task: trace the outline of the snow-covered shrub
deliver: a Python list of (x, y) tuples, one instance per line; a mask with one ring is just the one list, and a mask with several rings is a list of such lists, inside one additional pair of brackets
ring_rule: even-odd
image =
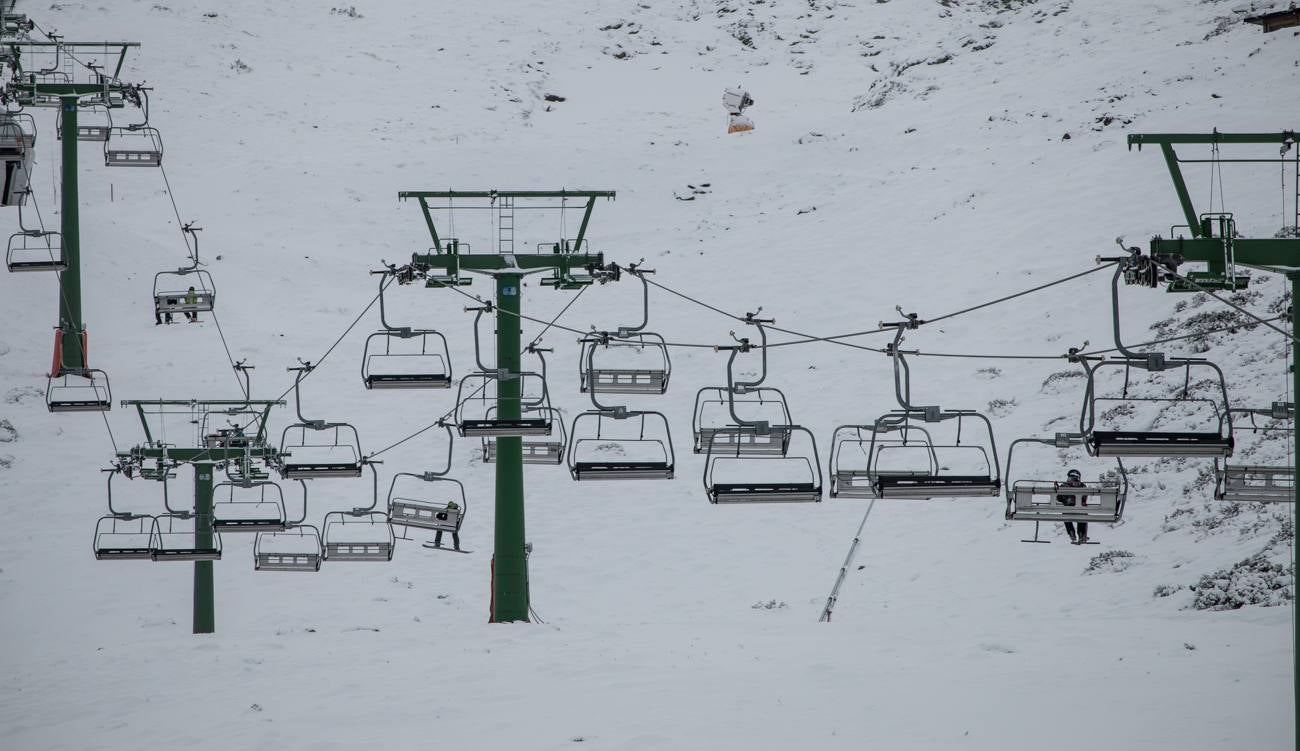
[(1109, 550), (1093, 556), (1083, 574), (1092, 574), (1106, 572), (1121, 572), (1128, 569), (1137, 562), (1137, 557), (1133, 553), (1123, 550)]
[(1195, 596), (1190, 608), (1200, 610), (1225, 610), (1238, 609), (1246, 605), (1275, 606), (1291, 602), (1294, 597), (1293, 573), (1288, 566), (1269, 560), (1262, 552), (1241, 561), (1228, 568), (1204, 575), (1199, 581), (1189, 587)]

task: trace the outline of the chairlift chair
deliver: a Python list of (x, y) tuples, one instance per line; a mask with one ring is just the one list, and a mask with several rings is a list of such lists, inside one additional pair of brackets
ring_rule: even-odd
[[(671, 363), (665, 341), (661, 335), (648, 332), (636, 332), (625, 338), (612, 339), (588, 336), (581, 340), (580, 356), (580, 393), (588, 393), (593, 384), (597, 393), (614, 394), (662, 394), (666, 392), (671, 374)], [(590, 354), (598, 348), (612, 357), (608, 358), (619, 364), (610, 366), (603, 365), (589, 369), (586, 365)]]
[[(1229, 402), (1225, 376), (1217, 365), (1207, 360), (1190, 358), (1167, 358), (1164, 353), (1130, 350), (1122, 341), (1118, 285), (1127, 273), (1133, 275), (1137, 261), (1135, 256), (1117, 262), (1111, 285), (1113, 336), (1120, 358), (1103, 360), (1091, 366), (1085, 357), (1078, 360), (1088, 374), (1080, 420), (1080, 431), (1086, 437), (1088, 451), (1095, 456), (1124, 457), (1227, 457), (1233, 454), (1232, 410)], [(1151, 403), (1209, 405), (1217, 425), (1213, 431), (1164, 431), (1121, 429), (1099, 429), (1099, 418), (1103, 419), (1119, 410), (1108, 410), (1099, 415), (1098, 402), (1115, 402), (1118, 408), (1144, 402)], [(1130, 393), (1131, 377), (1134, 370), (1155, 373), (1182, 370), (1184, 387), (1173, 396), (1135, 396)], [(1098, 396), (1096, 377), (1103, 368), (1124, 368), (1123, 387), (1118, 396)], [(1190, 396), (1193, 369), (1211, 372), (1211, 379), (1217, 386), (1215, 398)]]
[(363, 459), (358, 432), (354, 426), (345, 422), (329, 422), (322, 420), (309, 420), (303, 416), (301, 408), (300, 383), (304, 375), (314, 368), (309, 363), (287, 369), (296, 373), (294, 385), (295, 407), (299, 422), (288, 426), (283, 430), (280, 446), (280, 472), (283, 479), (303, 479), (359, 477), (362, 473)]
[(211, 516), (186, 513), (169, 513), (154, 517), (151, 547), (151, 556), (154, 561), (219, 561), (222, 554), (221, 535), (212, 526)]
[(388, 278), (398, 272), (391, 268), (371, 273), (381, 275), (378, 297), (382, 330), (367, 336), (363, 353), (362, 370), (363, 383), (367, 389), (449, 388), (452, 380), (448, 343), (444, 335), (434, 330), (392, 326), (387, 322), (384, 293)]
[[(153, 292), (156, 314), (195, 313), (212, 311), (215, 303), (215, 287), (210, 273), (195, 266), (170, 271), (157, 272), (154, 279)], [(194, 283), (187, 284), (188, 278), (192, 276)], [(195, 287), (194, 293), (189, 291), (188, 287)]]
[[(1088, 449), (1096, 457), (1227, 457), (1233, 454), (1232, 418), (1229, 411), (1226, 383), (1222, 370), (1212, 362), (1196, 359), (1162, 359), (1156, 368), (1148, 359), (1117, 359), (1102, 361), (1089, 368), (1083, 408), (1080, 421), (1081, 431), (1086, 436)], [(1107, 401), (1119, 404), (1149, 402), (1154, 403), (1207, 405), (1212, 411), (1216, 424), (1213, 430), (1194, 431), (1106, 430), (1099, 429), (1099, 422), (1106, 417), (1097, 406)], [(1149, 371), (1182, 369), (1184, 373), (1184, 386), (1181, 392), (1172, 396), (1132, 396), (1128, 388), (1131, 373), (1134, 369)], [(1096, 373), (1113, 366), (1124, 369), (1125, 387), (1119, 396), (1097, 396)], [(1188, 393), (1193, 368), (1211, 371), (1218, 386), (1219, 398), (1190, 397)]]
[[(697, 392), (693, 419), (694, 453), (706, 453), (712, 445), (717, 453), (733, 449), (742, 454), (767, 455), (786, 455), (792, 437), (786, 427), (792, 423), (786, 397), (780, 389), (769, 387), (740, 387), (729, 396), (727, 387), (704, 387)], [(744, 413), (744, 419), (766, 421), (769, 427), (767, 431), (761, 433), (745, 426), (737, 426), (728, 413), (729, 405), (743, 405), (736, 410)], [(746, 397), (739, 400), (735, 396)]]
[(323, 557), (320, 533), (314, 525), (294, 524), (279, 532), (259, 532), (254, 543), (254, 567), (256, 571), (281, 572), (314, 572), (319, 571)]
[(738, 440), (740, 428), (722, 428), (711, 433), (710, 443), (706, 448), (706, 459), (703, 480), (710, 503), (720, 504), (803, 502), (820, 502), (822, 498), (822, 474), (814, 436), (807, 428), (795, 425), (781, 426), (788, 435), (806, 434), (811, 447), (811, 456), (793, 456), (773, 453), (757, 454), (743, 452), (744, 443)]
[(935, 476), (939, 471), (938, 458), (935, 453), (931, 434), (922, 426), (905, 423), (899, 426), (882, 425), (887, 434), (900, 433), (900, 438), (875, 436), (875, 425), (845, 425), (837, 427), (833, 433), (828, 469), (831, 498), (880, 498), (876, 479), (886, 475), (910, 475), (916, 477)]
[[(514, 375), (480, 371), (466, 375), (460, 382), (457, 398), (456, 418), (459, 434), (463, 437), (548, 436), (552, 434), (553, 422), (543, 377), (537, 372), (525, 372)], [(498, 384), (503, 376), (520, 380), (521, 393), (529, 380), (542, 382), (542, 403), (536, 406), (545, 408), (524, 412), (522, 403), (529, 398), (521, 395), (521, 416), (516, 419), (504, 419), (496, 416), (496, 393), (489, 395), (489, 384)]]
[(144, 514), (121, 513), (104, 515), (96, 523), (93, 552), (96, 560), (150, 560), (154, 556), (153, 533), (155, 517)]
[[(956, 422), (956, 437), (952, 441), (933, 439), (925, 449), (932, 454), (935, 464), (929, 471), (912, 468), (895, 470), (877, 465), (872, 474), (872, 490), (877, 498), (926, 500), (938, 498), (997, 496), (1001, 490), (1000, 464), (996, 456), (996, 448), (991, 422), (983, 415), (973, 410), (943, 410), (936, 407), (927, 412), (896, 410), (880, 417), (875, 424), (869, 453), (879, 458), (881, 451), (890, 445), (881, 436), (908, 427), (918, 419), (928, 423)], [(978, 435), (988, 441), (962, 441), (962, 428), (964, 423), (972, 420), (985, 428)], [(966, 466), (954, 470), (959, 461)]]
[(325, 561), (390, 561), (394, 553), (395, 539), (387, 511), (378, 509), (378, 475), (375, 462), (366, 461), (372, 473), (373, 485), (371, 504), (367, 507), (358, 507), (345, 511), (331, 511), (325, 515), (321, 529)]
[(6, 257), (7, 267), (10, 272), (52, 271), (61, 272), (67, 269), (66, 257), (64, 252), (61, 232), (32, 230), (14, 233), (9, 238)]
[[(452, 378), (448, 345), (444, 335), (434, 330), (405, 329), (398, 331), (382, 331), (371, 334), (366, 340), (363, 357), (362, 378), (367, 389), (449, 388)], [(410, 341), (413, 345), (401, 346)]]
[[(79, 108), (76, 139), (83, 142), (107, 142), (113, 129), (111, 111), (107, 103), (103, 102), (83, 102)], [(56, 118), (56, 139), (62, 139), (62, 109)]]
[[(1229, 502), (1294, 503), (1295, 494), (1295, 468), (1291, 465), (1235, 465), (1224, 462), (1221, 467), (1216, 457), (1215, 462), (1216, 478), (1215, 499)], [(1268, 409), (1233, 409), (1234, 412), (1247, 414), (1250, 419), (1250, 427), (1238, 424), (1237, 430), (1245, 429), (1254, 432), (1280, 432), (1293, 430), (1292, 425), (1276, 426), (1270, 425), (1260, 426), (1255, 423), (1255, 416), (1260, 415), (1287, 422), (1294, 420), (1294, 404), (1286, 402), (1276, 402)]]
[[(620, 326), (615, 332), (594, 332), (580, 339), (579, 381), (581, 394), (590, 390), (600, 393), (635, 394), (662, 394), (666, 392), (671, 374), (671, 360), (667, 344), (662, 335), (644, 330), (649, 323), (649, 284), (646, 277), (652, 270), (638, 268), (634, 265), (628, 269), (642, 284), (642, 319), (637, 325)], [(613, 277), (617, 279), (620, 269), (614, 266)], [(598, 349), (604, 354), (596, 359), (595, 353)]]
[(393, 556), (395, 539), (387, 513), (379, 511), (360, 512), (354, 511), (334, 511), (326, 514), (322, 527), (324, 557), (325, 561), (390, 561)]
[[(410, 473), (396, 473), (393, 478), (388, 497), (388, 511), (391, 525), (422, 529), (438, 532), (459, 533), (467, 512), (467, 501), (463, 484), (458, 480), (433, 473), (416, 474)], [(430, 483), (426, 489), (416, 490), (411, 482), (398, 482), (404, 477)], [(446, 493), (440, 493), (434, 488), (443, 489)]]
[[(221, 532), (242, 532), (283, 531), (286, 527), (286, 516), (282, 489), (277, 484), (270, 482), (220, 482), (213, 489), (212, 524), (214, 529)], [(226, 496), (222, 500), (223, 490)]]
[[(563, 463), (569, 439), (560, 410), (552, 407), (524, 408), (523, 413), (544, 412), (553, 424), (559, 426), (558, 439), (553, 431), (550, 437), (545, 437), (521, 440), (522, 460), (524, 464), (554, 465)], [(484, 463), (495, 463), (497, 452), (497, 441), (495, 437), (483, 437), (482, 442), (482, 454)], [(489, 416), (495, 413), (495, 406), (489, 408)]]
[[(574, 480), (673, 479), (675, 470), (675, 458), (668, 419), (663, 413), (654, 411), (624, 410), (616, 412), (594, 410), (581, 413), (575, 417), (572, 432), (573, 437), (568, 454), (568, 467)], [(581, 426), (585, 423), (594, 423), (593, 427), (584, 431)]]
[(108, 138), (104, 140), (104, 154), (106, 167), (160, 167), (163, 155), (163, 145), (160, 133), (156, 128), (146, 125), (132, 125), (124, 127), (111, 127)]
[[(1060, 433), (1053, 438), (1020, 438), (1011, 442), (1008, 451), (1006, 470), (1008, 478), (1005, 519), (1015, 521), (1105, 523), (1112, 524), (1121, 521), (1128, 490), (1127, 476), (1121, 459), (1116, 459), (1117, 469), (1098, 480), (1085, 482), (1079, 486), (1063, 486), (1059, 479), (1024, 478), (1016, 479), (1012, 472), (1012, 461), (1017, 446), (1036, 443), (1063, 449), (1074, 447), (1085, 447), (1085, 438), (1082, 434)], [(1067, 497), (1069, 501), (1061, 502), (1061, 497)]]
[(62, 374), (48, 377), (46, 396), (47, 410), (52, 413), (98, 411), (109, 411), (111, 407), (111, 390), (107, 374), (101, 369), (65, 369)]

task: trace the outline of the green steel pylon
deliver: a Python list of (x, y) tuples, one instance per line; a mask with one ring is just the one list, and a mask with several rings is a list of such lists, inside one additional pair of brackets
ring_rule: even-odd
[[(398, 199), (417, 199), (434, 245), (432, 253), (412, 255), (412, 266), (425, 271), (438, 270), (440, 274), (426, 275), (426, 287), (452, 287), (467, 284), (471, 279), (459, 275), (465, 271), (495, 277), (497, 339), (496, 366), (501, 377), (497, 378), (497, 417), (502, 420), (518, 420), (521, 414), (521, 285), (524, 275), (549, 271), (554, 275), (542, 282), (558, 289), (570, 289), (592, 282), (577, 271), (603, 266), (603, 254), (586, 253), (586, 232), (596, 198), (614, 199), (614, 191), (402, 191)], [(492, 562), (490, 622), (528, 621), (529, 617), (529, 587), (527, 568), (522, 440), (520, 436), (497, 437), (494, 551)], [(514, 211), (537, 209), (564, 210), (569, 199), (583, 202), (583, 215), (577, 235), (540, 248), (538, 253), (513, 253), (516, 246)], [(497, 252), (474, 255), (461, 252), (462, 244), (457, 238), (441, 239), (432, 212), (458, 208), (485, 209), (498, 212)], [(431, 206), (430, 198), (440, 202)]]

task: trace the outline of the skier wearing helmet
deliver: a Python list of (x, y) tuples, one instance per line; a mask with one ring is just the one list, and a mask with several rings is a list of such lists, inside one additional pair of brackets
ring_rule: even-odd
[[(1081, 521), (1076, 523), (1067, 521), (1063, 523), (1072, 544), (1080, 545), (1088, 542), (1087, 528), (1089, 523)], [(1075, 506), (1077, 497), (1079, 506), (1087, 506), (1087, 495), (1076, 496), (1071, 494), (1057, 494), (1056, 499), (1057, 503), (1067, 506)], [(1059, 487), (1075, 488), (1084, 486), (1081, 473), (1078, 469), (1070, 469), (1067, 473), (1067, 480), (1059, 485)]]

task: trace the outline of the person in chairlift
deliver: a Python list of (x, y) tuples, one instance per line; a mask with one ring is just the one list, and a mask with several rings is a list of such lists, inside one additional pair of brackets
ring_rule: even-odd
[[(1076, 532), (1076, 523), (1067, 521), (1064, 525), (1072, 544), (1084, 544), (1088, 542), (1087, 530), (1088, 522), (1078, 522)], [(1087, 495), (1076, 496), (1071, 494), (1057, 494), (1056, 499), (1057, 503), (1067, 506), (1076, 506), (1076, 498), (1079, 506), (1087, 506)], [(1058, 486), (1071, 488), (1083, 487), (1082, 476), (1080, 471), (1076, 469), (1070, 469), (1067, 473), (1067, 480)]]

